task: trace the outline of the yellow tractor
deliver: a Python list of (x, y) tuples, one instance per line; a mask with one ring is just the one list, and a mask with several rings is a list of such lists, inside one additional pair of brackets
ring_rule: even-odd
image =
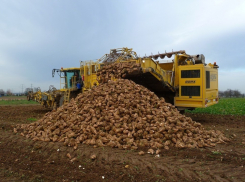
[[(59, 90), (54, 89), (47, 93), (46, 94), (42, 93), (39, 102), (46, 106), (55, 108), (65, 103), (70, 101), (71, 98), (75, 98), (78, 94), (90, 89), (94, 86), (98, 85), (101, 78), (97, 76), (97, 72), (107, 65), (111, 64), (134, 63), (139, 65), (138, 69), (128, 73), (123, 77), (146, 87), (160, 97), (164, 97), (166, 101), (172, 103), (180, 110), (199, 108), (207, 107), (218, 103), (218, 65), (209, 63), (210, 64), (205, 64), (205, 58), (203, 54), (191, 55), (186, 54), (184, 50), (159, 54), (142, 57), (138, 57), (136, 53), (132, 49), (124, 48), (118, 49), (111, 49), (110, 53), (105, 55), (96, 61), (80, 61), (80, 68), (69, 68), (53, 69), (53, 77), (56, 72), (60, 75), (61, 85), (61, 89)], [(160, 63), (165, 57), (171, 58), (174, 54), (174, 59)], [(116, 80), (113, 76), (109, 79)], [(33, 100), (33, 96), (29, 98)]]
[(81, 65), (80, 67), (66, 68), (61, 67), (61, 69), (53, 69), (52, 72), (52, 77), (54, 77), (55, 73), (59, 75), (60, 77), (60, 90), (57, 90), (54, 86), (53, 88), (52, 84), (47, 92), (41, 92), (39, 89), (36, 93), (30, 92), (28, 93), (27, 98), (29, 100), (33, 100), (38, 102), (45, 107), (55, 109), (68, 102), (73, 98), (74, 98), (80, 93), (82, 93), (87, 90), (98, 84), (96, 73), (99, 68), (100, 70), (100, 65), (102, 65), (96, 62), (90, 61), (82, 62), (81, 60)]

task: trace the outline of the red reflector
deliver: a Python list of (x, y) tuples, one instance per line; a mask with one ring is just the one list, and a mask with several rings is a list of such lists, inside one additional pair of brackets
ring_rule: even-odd
[(84, 76), (83, 74), (82, 79), (84, 82)]

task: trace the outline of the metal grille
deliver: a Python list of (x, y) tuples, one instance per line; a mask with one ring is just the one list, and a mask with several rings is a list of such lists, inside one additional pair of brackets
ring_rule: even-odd
[(210, 71), (206, 71), (206, 89), (210, 88)]
[(200, 70), (181, 70), (181, 78), (200, 78)]
[(181, 95), (184, 96), (200, 96), (200, 86), (181, 86)]

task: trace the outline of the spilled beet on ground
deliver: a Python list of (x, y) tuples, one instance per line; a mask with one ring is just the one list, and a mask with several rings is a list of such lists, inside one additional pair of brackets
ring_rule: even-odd
[[(191, 114), (187, 115), (194, 121), (200, 122), (206, 130), (219, 130), (232, 141), (226, 143), (218, 144), (214, 147), (202, 148), (178, 148), (170, 146), (170, 150), (161, 149), (159, 156), (153, 155), (147, 153), (142, 156), (138, 155), (138, 151), (147, 151), (149, 147), (140, 147), (136, 150), (112, 148), (107, 146), (95, 147), (93, 145), (79, 144), (75, 151), (72, 147), (66, 146), (61, 142), (50, 142), (36, 141), (20, 136), (20, 133), (13, 133), (13, 127), (17, 124), (25, 124), (32, 123), (34, 119), (41, 119), (49, 110), (38, 106), (0, 106), (0, 181), (245, 181), (245, 172), (244, 168), (245, 162), (245, 116), (226, 116)], [(91, 159), (91, 155), (95, 155), (96, 159)]]

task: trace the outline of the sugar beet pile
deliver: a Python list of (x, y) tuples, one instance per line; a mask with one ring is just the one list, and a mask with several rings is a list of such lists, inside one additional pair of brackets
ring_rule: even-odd
[(79, 95), (69, 103), (64, 105), (56, 110), (48, 113), (41, 119), (36, 122), (29, 124), (17, 125), (13, 132), (20, 131), (22, 135), (35, 141), (38, 140), (45, 141), (62, 142), (66, 145), (76, 148), (78, 143), (80, 143), (97, 146), (107, 146), (125, 149), (136, 149), (140, 146), (152, 148), (160, 148), (169, 149), (169, 147), (182, 147), (194, 148), (215, 146), (216, 143), (220, 143), (228, 140), (220, 131), (210, 130), (208, 131), (203, 128), (201, 124), (194, 121), (189, 117), (180, 114), (178, 110), (172, 105), (168, 103), (162, 98), (159, 99), (155, 94), (144, 87), (126, 79), (120, 79), (116, 81), (109, 81), (96, 87), (84, 93)]
[(110, 79), (111, 81), (112, 77), (119, 79), (120, 78), (124, 78), (128, 75), (126, 74), (133, 74), (136, 72), (140, 71), (140, 67), (141, 68), (139, 63), (132, 63), (128, 62), (130, 63), (114, 63), (105, 65), (102, 69), (98, 70), (97, 74), (97, 78), (101, 78), (97, 81), (100, 83), (107, 83)]

